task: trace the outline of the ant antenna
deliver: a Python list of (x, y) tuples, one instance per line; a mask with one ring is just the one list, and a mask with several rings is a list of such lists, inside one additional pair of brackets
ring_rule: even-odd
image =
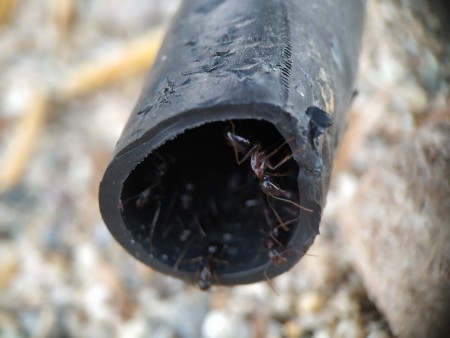
[[(281, 217), (275, 209), (269, 199), (269, 194), (267, 194), (266, 197), (269, 205), (271, 209), (278, 221), (280, 226), (286, 231), (290, 230), (289, 229), (285, 224)], [(270, 196), (272, 196), (271, 194)]]
[(270, 287), (278, 297), (280, 295), (277, 289), (276, 288), (275, 284), (273, 283), (272, 279), (267, 276), (267, 271), (270, 266), (272, 263), (272, 261), (269, 261), (266, 265), (266, 266), (263, 273), (266, 280)]

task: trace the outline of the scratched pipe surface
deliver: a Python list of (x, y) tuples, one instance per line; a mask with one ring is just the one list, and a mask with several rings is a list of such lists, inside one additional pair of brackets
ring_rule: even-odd
[(334, 1), (268, 0), (185, 0), (174, 20), (136, 106), (127, 123), (100, 186), (100, 208), (104, 221), (117, 241), (137, 259), (161, 272), (197, 285), (204, 290), (213, 284), (228, 285), (250, 283), (272, 278), (292, 268), (306, 252), (319, 232), (319, 225), (329, 182), (334, 153), (344, 126), (346, 113), (352, 97), (362, 30), (365, 4), (363, 0)]

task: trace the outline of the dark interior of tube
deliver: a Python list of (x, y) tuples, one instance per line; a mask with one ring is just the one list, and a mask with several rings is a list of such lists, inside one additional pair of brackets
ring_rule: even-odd
[[(290, 202), (298, 203), (298, 166), (290, 156), (293, 151), (271, 123), (257, 120), (234, 120), (207, 124), (186, 131), (155, 150), (130, 173), (123, 186), (121, 197), (122, 217), (136, 244), (141, 246), (151, 259), (155, 259), (171, 268), (191, 276), (198, 275), (205, 265), (210, 270), (213, 283), (220, 284), (220, 276), (247, 271), (254, 268), (276, 264), (283, 264), (283, 259), (277, 259), (277, 253), (287, 258), (289, 254), (286, 245), (298, 222), (299, 207)], [(263, 167), (264, 179), (252, 169), (252, 160), (255, 166)], [(262, 160), (269, 164), (264, 168)], [(263, 182), (268, 188), (263, 190)]]

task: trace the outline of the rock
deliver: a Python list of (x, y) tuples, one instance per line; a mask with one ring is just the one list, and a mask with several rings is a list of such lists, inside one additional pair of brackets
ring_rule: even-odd
[(296, 308), (298, 313), (302, 314), (303, 313), (313, 313), (318, 311), (325, 305), (326, 301), (325, 297), (320, 293), (316, 291), (312, 291), (310, 292), (306, 292), (300, 295), (300, 296), (296, 304)]
[(210, 311), (206, 317), (203, 323), (202, 328), (202, 338), (225, 338), (248, 337), (250, 336), (251, 332), (249, 325), (240, 317), (231, 314), (225, 311), (221, 310)]

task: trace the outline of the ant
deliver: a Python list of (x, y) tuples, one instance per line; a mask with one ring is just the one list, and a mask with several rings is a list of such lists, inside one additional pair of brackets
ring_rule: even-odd
[(212, 278), (215, 273), (214, 266), (220, 264), (225, 265), (229, 262), (219, 259), (218, 257), (222, 256), (228, 245), (209, 244), (207, 247), (206, 254), (183, 261), (183, 259), (200, 235), (202, 237), (207, 237), (207, 236), (198, 219), (197, 214), (195, 216), (194, 222), (198, 228), (198, 232), (190, 237), (187, 241), (182, 250), (173, 267), (175, 271), (183, 263), (196, 264), (197, 262), (200, 266), (197, 272), (195, 278), (197, 286), (204, 291), (209, 290), (212, 284)]
[(210, 244), (207, 248), (207, 255), (194, 258), (191, 259), (187, 262), (194, 263), (199, 263), (200, 267), (196, 274), (196, 283), (199, 288), (204, 291), (209, 290), (212, 284), (212, 279), (215, 274), (214, 266), (220, 264), (225, 265), (229, 263), (224, 260), (217, 258), (220, 257), (226, 249), (226, 244), (220, 248), (220, 246), (216, 244)]
[[(250, 158), (251, 167), (259, 181), (261, 189), (266, 195), (278, 200), (286, 202), (306, 211), (313, 212), (313, 210), (302, 206), (288, 199), (292, 195), (279, 187), (272, 179), (273, 176), (281, 176), (283, 175), (266, 171), (268, 170), (276, 170), (292, 158), (293, 154), (292, 152), (284, 157), (280, 162), (273, 166), (269, 159), (276, 154), (287, 144), (289, 140), (284, 142), (274, 150), (268, 154), (262, 149), (262, 144), (254, 142), (236, 134), (234, 123), (230, 120), (232, 131), (226, 132), (226, 138), (234, 150), (236, 161), (239, 166), (248, 159)], [(239, 158), (239, 153), (246, 153), (240, 160)]]
[[(268, 237), (264, 245), (264, 246), (268, 251), (268, 255), (270, 259), (275, 265), (279, 265), (283, 263), (287, 260), (283, 255), (287, 251), (279, 252), (276, 248), (277, 246), (282, 248), (286, 247), (281, 243), (279, 229), (281, 228), (286, 231), (287, 231), (289, 225), (298, 221), (298, 217), (285, 222), (281, 222), (278, 224), (273, 226), (269, 226), (270, 230), (268, 234)], [(265, 211), (265, 217), (269, 225), (272, 222)]]
[[(273, 264), (277, 267), (287, 262), (288, 260), (287, 256), (294, 254), (301, 255), (301, 251), (293, 248), (286, 248), (281, 251), (277, 249), (277, 246), (285, 247), (275, 238), (269, 237), (264, 247), (268, 250), (268, 256), (270, 260), (267, 263), (264, 269), (263, 273), (266, 280), (274, 291), (274, 292), (278, 294), (277, 290), (271, 278), (267, 274), (269, 269)], [(314, 256), (313, 254), (309, 256)]]
[[(149, 203), (153, 190), (159, 186), (161, 186), (161, 182), (164, 176), (168, 170), (168, 165), (167, 161), (163, 156), (156, 152), (153, 153), (155, 159), (150, 159), (155, 169), (154, 174), (154, 180), (153, 178), (154, 183), (142, 191), (136, 194), (129, 197), (125, 200), (120, 202), (120, 208), (123, 209), (123, 205), (128, 203), (131, 201), (135, 200), (135, 205), (138, 209), (142, 209), (146, 205)], [(155, 160), (158, 159), (158, 161)]]
[[(232, 127), (232, 132), (227, 132), (226, 137), (230, 144), (234, 149), (236, 162), (240, 165), (248, 159), (250, 158), (251, 167), (257, 178), (262, 182), (266, 177), (266, 180), (270, 180), (269, 175), (274, 176), (276, 175), (266, 173), (267, 169), (275, 170), (281, 166), (293, 156), (292, 153), (286, 156), (275, 166), (270, 163), (270, 158), (280, 151), (282, 147), (286, 146), (287, 141), (282, 144), (277, 148), (268, 154), (262, 149), (262, 145), (251, 141), (235, 133), (235, 127), (233, 122), (229, 121)], [(278, 190), (278, 195), (282, 190), (274, 184), (272, 185), (265, 185), (262, 189), (267, 189), (268, 193)], [(238, 154), (239, 153), (243, 153), (247, 152), (240, 160)]]

